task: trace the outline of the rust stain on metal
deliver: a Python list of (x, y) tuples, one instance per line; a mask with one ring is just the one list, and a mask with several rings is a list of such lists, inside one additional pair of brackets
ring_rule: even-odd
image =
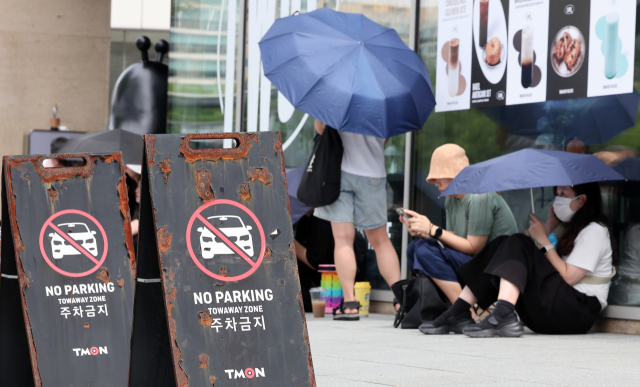
[[(252, 135), (245, 133), (209, 133), (205, 134), (187, 134), (185, 135), (179, 148), (180, 153), (184, 156), (187, 162), (193, 163), (199, 160), (216, 160), (221, 159), (228, 160), (240, 158), (246, 158), (251, 147), (250, 140)], [(238, 147), (229, 149), (220, 148), (210, 149), (193, 149), (189, 144), (191, 140), (198, 139), (228, 139), (230, 138), (237, 139)]]
[(249, 135), (248, 133), (249, 140), (253, 141), (257, 143), (259, 143), (259, 136), (255, 133), (250, 133)]
[[(31, 327), (26, 300), (24, 296), (24, 289), (29, 286), (29, 279), (26, 275), (19, 255), (16, 260), (17, 266), (17, 271), (19, 280), (20, 292), (23, 315), (28, 341), (29, 350), (31, 355), (31, 363), (35, 387), (42, 387), (42, 383), (38, 366), (37, 357), (37, 353), (33, 339), (32, 327)], [(13, 195), (11, 195), (12, 199)]]
[(121, 287), (123, 287), (124, 283), (124, 280), (122, 279), (118, 279), (116, 282), (117, 285)]
[(169, 173), (173, 172), (172, 171), (170, 167), (170, 164), (171, 162), (169, 158), (166, 159), (161, 161), (158, 166), (160, 167), (162, 173), (163, 173), (165, 181), (167, 181)]
[(285, 285), (285, 280), (283, 279), (279, 279), (277, 282), (277, 286), (282, 287)]
[(270, 259), (272, 255), (272, 251), (270, 247), (267, 246), (265, 250), (264, 256), (263, 258), (264, 260), (268, 260)]
[(103, 267), (98, 271), (98, 275), (96, 277), (105, 283), (109, 283), (110, 281), (110, 276), (106, 268), (104, 267)]
[(251, 181), (255, 181), (257, 179), (261, 181), (265, 184), (271, 184), (273, 178), (272, 174), (268, 171), (266, 167), (261, 167), (263, 168), (255, 168), (248, 171), (248, 175)]
[(227, 271), (225, 267), (223, 265), (219, 270), (219, 275), (223, 277), (226, 277), (227, 275)]
[(199, 319), (200, 323), (208, 328), (211, 327), (212, 321), (213, 323), (213, 318), (210, 314), (208, 310), (205, 310), (199, 313)]
[(51, 199), (53, 199), (57, 198), (59, 194), (58, 193), (56, 189), (52, 186), (51, 187), (47, 189), (48, 195), (49, 195)]
[(91, 326), (90, 325), (89, 323), (85, 323), (83, 327), (87, 329)]
[(137, 269), (133, 241), (131, 226), (130, 212), (128, 202), (128, 194), (126, 184), (126, 179), (124, 169), (124, 164), (120, 161), (121, 171), (121, 175), (120, 180), (116, 186), (119, 197), (119, 207), (123, 220), (123, 228), (125, 232), (125, 242), (129, 256), (129, 264), (132, 274), (135, 274)]
[(251, 196), (249, 185), (248, 183), (243, 183), (239, 185), (239, 187), (238, 191), (242, 200), (248, 200), (252, 197)]
[(203, 368), (208, 366), (209, 358), (206, 354), (200, 354), (199, 357), (200, 364), (200, 368)]
[(116, 156), (118, 155), (114, 153), (114, 154), (100, 156), (103, 160), (105, 163), (109, 164), (113, 161), (119, 161), (119, 157)]
[(157, 235), (158, 247), (160, 251), (160, 255), (161, 255), (167, 251), (171, 246), (172, 240), (172, 234), (171, 234), (167, 232), (166, 231), (167, 226), (163, 226), (163, 227), (157, 230)]
[(150, 166), (154, 165), (154, 161), (153, 161), (155, 153), (155, 147), (156, 135), (145, 135), (144, 138), (148, 140), (145, 142), (147, 145), (147, 165)]
[(175, 273), (171, 272), (169, 275), (169, 280), (173, 281), (175, 277)]
[(196, 176), (196, 188), (199, 195), (205, 203), (215, 199), (215, 196), (210, 183), (211, 181), (210, 172), (204, 168), (198, 170)]
[(279, 141), (274, 144), (275, 153), (277, 154), (282, 151), (282, 146), (280, 142)]
[(214, 386), (214, 382), (216, 381), (216, 377), (215, 376), (211, 376), (210, 378), (210, 382), (212, 387)]
[(25, 176), (23, 179), (27, 181), (29, 181), (31, 180), (27, 177), (29, 176)]

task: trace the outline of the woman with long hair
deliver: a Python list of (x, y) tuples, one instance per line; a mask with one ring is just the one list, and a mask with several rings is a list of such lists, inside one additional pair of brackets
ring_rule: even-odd
[[(428, 334), (461, 333), (473, 337), (516, 337), (524, 334), (524, 329), (518, 318), (534, 332), (552, 334), (579, 334), (588, 332), (601, 310), (606, 306), (610, 280), (615, 272), (612, 265), (612, 249), (607, 220), (603, 212), (600, 189), (597, 182), (573, 186), (560, 186), (555, 188), (556, 198), (549, 212), (549, 218), (545, 226), (536, 215), (531, 214), (529, 233), (531, 238), (521, 234), (500, 237), (491, 242), (471, 260), (456, 271), (466, 285), (461, 294), (448, 311), (434, 321), (421, 325), (421, 331)], [(469, 324), (470, 306), (477, 302), (480, 307), (486, 308), (498, 299), (492, 314), (478, 324)], [(561, 223), (565, 227), (555, 249), (547, 236)]]

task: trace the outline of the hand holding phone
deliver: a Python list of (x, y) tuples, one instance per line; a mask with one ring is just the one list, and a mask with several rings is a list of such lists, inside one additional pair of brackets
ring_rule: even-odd
[(405, 221), (407, 220), (409, 216), (405, 213), (403, 208), (396, 208), (396, 211), (399, 216)]

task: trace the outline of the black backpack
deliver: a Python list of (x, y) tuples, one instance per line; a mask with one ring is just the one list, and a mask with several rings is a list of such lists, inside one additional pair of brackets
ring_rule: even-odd
[(314, 148), (305, 170), (301, 179), (297, 194), (299, 200), (305, 204), (312, 207), (320, 207), (331, 204), (337, 200), (340, 194), (341, 165), (343, 153), (343, 145), (338, 131), (326, 125), (323, 135), (316, 136), (314, 140)]

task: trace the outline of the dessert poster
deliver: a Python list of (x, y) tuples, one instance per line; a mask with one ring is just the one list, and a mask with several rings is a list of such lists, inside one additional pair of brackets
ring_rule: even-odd
[[(549, 38), (548, 42), (549, 58), (547, 62), (547, 100), (578, 98), (587, 97), (587, 88), (589, 60), (590, 18), (591, 0), (569, 1), (551, 1), (549, 12)], [(599, 4), (602, 0), (593, 0)]]
[(508, 44), (508, 28), (509, 0), (475, 0), (473, 6), (472, 21), (473, 31), (471, 89), (471, 107), (476, 108), (480, 107), (504, 105), (506, 103), (507, 65), (509, 59)]
[(509, 11), (509, 31), (508, 50), (506, 100), (507, 105), (541, 102), (546, 101), (547, 85), (547, 76), (549, 0), (510, 0)]
[(633, 84), (634, 68), (633, 64), (635, 44), (636, 0), (603, 0), (591, 2), (590, 27), (588, 91), (588, 97), (616, 94), (629, 93), (633, 92)]
[(446, 0), (440, 2), (438, 25), (438, 43), (436, 73), (436, 112), (469, 109), (470, 105), (470, 94), (472, 39), (471, 19), (473, 4), (473, 0)]

